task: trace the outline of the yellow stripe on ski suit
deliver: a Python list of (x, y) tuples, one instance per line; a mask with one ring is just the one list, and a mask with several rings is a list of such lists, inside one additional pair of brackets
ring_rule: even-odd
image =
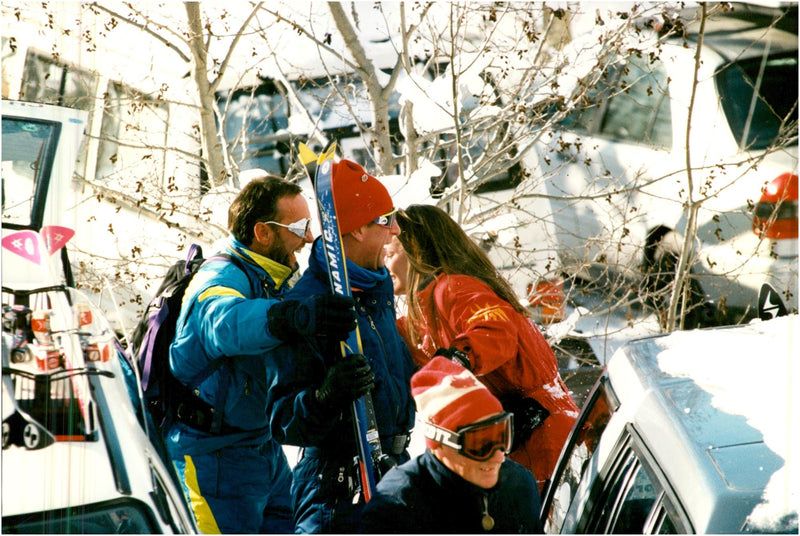
[(228, 287), (216, 286), (208, 289), (199, 295), (198, 302), (201, 302), (207, 298), (211, 296), (222, 296), (229, 295), (244, 298), (244, 296), (238, 291)]
[(184, 456), (185, 462), (184, 476), (186, 486), (189, 492), (190, 505), (196, 518), (198, 529), (201, 533), (210, 534), (220, 534), (220, 530), (217, 524), (209, 505), (200, 492), (195, 468), (191, 456)]
[[(276, 288), (280, 288), (283, 283), (288, 280), (292, 273), (291, 269), (269, 258), (247, 250), (246, 254), (263, 268), (265, 269), (275, 283)], [(246, 298), (237, 290), (229, 287), (221, 286), (214, 286), (207, 289), (200, 294), (197, 299), (198, 303), (203, 301), (207, 298), (213, 296), (232, 296)], [(193, 285), (201, 285), (203, 280), (214, 276), (216, 272), (207, 272), (194, 278), (186, 292), (186, 296), (193, 294), (191, 290)]]

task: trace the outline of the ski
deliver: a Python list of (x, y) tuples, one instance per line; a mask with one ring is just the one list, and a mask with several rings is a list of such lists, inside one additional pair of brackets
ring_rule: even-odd
[[(312, 181), (317, 201), (324, 249), (326, 254), (331, 291), (335, 294), (348, 297), (352, 296), (347, 275), (346, 264), (331, 187), (333, 158), (336, 146), (334, 142), (318, 156), (302, 142), (299, 147), (300, 158)], [(357, 459), (361, 483), (361, 492), (366, 503), (373, 495), (384, 455), (382, 451), (371, 395), (367, 394), (353, 403), (351, 407), (357, 450)], [(363, 352), (358, 325), (340, 345), (341, 356)]]

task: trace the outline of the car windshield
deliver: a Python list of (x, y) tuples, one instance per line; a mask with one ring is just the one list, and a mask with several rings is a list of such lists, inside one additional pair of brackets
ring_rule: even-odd
[(3, 533), (54, 534), (142, 534), (153, 533), (157, 525), (152, 512), (145, 504), (133, 499), (118, 499), (100, 503), (6, 517), (3, 518)]
[(731, 63), (717, 73), (715, 78), (724, 111), (732, 132), (740, 148), (751, 150), (763, 150), (787, 137), (795, 143), (797, 134), (798, 60), (796, 53), (769, 56), (765, 59), (760, 57), (739, 60)]
[(49, 175), (52, 165), (60, 127), (57, 123), (14, 117), (2, 117), (2, 207), (3, 221), (25, 227), (36, 221), (37, 215), (44, 208), (42, 203), (36, 203), (35, 192), (39, 189), (42, 193), (46, 192)]

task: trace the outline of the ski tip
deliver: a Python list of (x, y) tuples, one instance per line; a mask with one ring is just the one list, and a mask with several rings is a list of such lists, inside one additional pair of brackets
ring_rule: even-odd
[(322, 152), (319, 156), (317, 163), (319, 165), (325, 160), (333, 159), (337, 146), (337, 142), (334, 140), (329, 143), (328, 145)]
[(300, 142), (298, 145), (298, 152), (301, 164), (305, 166), (316, 161), (318, 157), (315, 152), (304, 143)]

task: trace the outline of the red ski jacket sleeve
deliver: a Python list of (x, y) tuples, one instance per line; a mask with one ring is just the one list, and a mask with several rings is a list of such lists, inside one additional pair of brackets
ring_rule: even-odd
[(436, 317), (432, 320), (437, 333), (431, 342), (437, 341), (446, 347), (456, 347), (470, 356), (473, 372), (479, 376), (484, 376), (517, 357), (520, 331), (520, 320), (527, 322), (525, 318), (514, 310), (510, 304), (499, 297), (483, 282), (471, 277), (459, 275), (441, 276), (431, 285), (435, 302)]

